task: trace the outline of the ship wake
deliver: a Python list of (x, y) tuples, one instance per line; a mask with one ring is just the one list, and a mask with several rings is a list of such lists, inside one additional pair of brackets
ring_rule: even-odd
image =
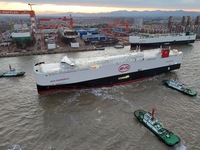
[(186, 146), (182, 143), (179, 143), (174, 146), (175, 150), (186, 150)]

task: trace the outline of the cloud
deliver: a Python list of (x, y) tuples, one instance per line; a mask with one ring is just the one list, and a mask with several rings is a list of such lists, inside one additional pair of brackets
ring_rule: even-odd
[[(90, 8), (93, 9), (91, 12), (95, 10), (102, 10), (102, 12), (107, 11), (119, 10), (129, 10), (127, 11), (134, 10), (178, 10), (195, 11), (199, 11), (200, 13), (200, 0), (173, 0), (175, 1), (169, 0), (108, 0), (86, 0), (88, 1), (80, 0), (56, 0), (58, 1), (52, 0), (47, 0), (43, 1), (39, 0), (34, 0), (30, 1), (24, 0), (6, 0), (5, 2), (1, 2), (0, 9), (4, 9), (14, 3), (18, 3), (19, 8), (15, 5), (14, 9), (20, 9), (23, 7), (23, 9), (29, 9), (28, 3), (36, 4), (37, 5), (33, 6), (34, 10), (38, 10), (42, 11), (41, 7), (42, 8), (44, 8), (44, 6), (49, 5), (55, 6), (53, 10), (49, 8), (49, 9), (45, 7), (45, 12), (46, 11), (54, 11), (63, 10), (66, 12), (73, 11), (73, 10), (73, 9), (68, 10), (67, 8), (68, 8), (72, 6), (81, 7), (88, 10), (88, 12)], [(22, 7), (21, 3), (24, 3)], [(93, 6), (91, 7), (85, 7), (87, 6)], [(74, 11), (78, 12), (75, 9), (74, 9)], [(11, 9), (10, 6), (9, 9)]]
[(47, 0), (43, 1), (39, 0), (34, 0), (27, 2), (29, 1), (23, 0), (6, 0), (6, 2), (21, 2), (25, 3), (46, 4), (65, 5), (73, 5), (88, 6), (92, 6), (111, 7), (132, 7), (133, 9), (136, 8), (156, 8), (160, 9), (165, 8), (180, 8), (178, 9), (186, 8), (190, 9), (194, 8), (195, 9), (199, 8), (200, 4), (200, 0), (173, 0), (175, 1), (169, 0), (108, 0), (84, 0), (86, 1), (80, 0), (56, 0), (58, 1), (52, 0)]

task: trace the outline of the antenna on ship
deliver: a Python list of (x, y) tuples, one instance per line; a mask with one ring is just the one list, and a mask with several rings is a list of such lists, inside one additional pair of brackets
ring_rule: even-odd
[(154, 120), (155, 110), (154, 106), (152, 109), (152, 120)]
[(11, 65), (9, 63), (9, 68), (11, 71)]

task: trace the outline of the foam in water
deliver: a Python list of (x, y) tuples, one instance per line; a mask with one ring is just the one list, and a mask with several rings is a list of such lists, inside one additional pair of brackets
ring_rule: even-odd
[(175, 147), (175, 150), (186, 150), (186, 146), (182, 143), (175, 145), (174, 149)]
[[(135, 106), (133, 106), (129, 100), (124, 98), (124, 93), (122, 92), (121, 94), (121, 88), (122, 90), (123, 86), (120, 87), (118, 86), (110, 88), (108, 87), (109, 88), (103, 87), (105, 88), (95, 89), (90, 92), (96, 96), (103, 98), (103, 100), (108, 99), (112, 100), (121, 101), (127, 104), (132, 108), (135, 108)], [(113, 95), (113, 93), (118, 93), (117, 95)], [(125, 85), (126, 87), (129, 85)]]
[(16, 144), (11, 147), (13, 148), (8, 150), (22, 150), (20, 146), (21, 145)]

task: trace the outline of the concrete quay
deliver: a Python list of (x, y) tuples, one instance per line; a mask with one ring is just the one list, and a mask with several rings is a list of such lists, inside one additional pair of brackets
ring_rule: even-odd
[(37, 55), (55, 54), (60, 53), (75, 52), (91, 51), (102, 50), (104, 50), (103, 46), (102, 48), (89, 47), (87, 48), (83, 47), (85, 48), (81, 48), (67, 49), (56, 49), (44, 51), (29, 51), (31, 50), (27, 51), (25, 50), (21, 51), (7, 52), (8, 51), (2, 52), (0, 53), (0, 57), (13, 57), (22, 56)]

